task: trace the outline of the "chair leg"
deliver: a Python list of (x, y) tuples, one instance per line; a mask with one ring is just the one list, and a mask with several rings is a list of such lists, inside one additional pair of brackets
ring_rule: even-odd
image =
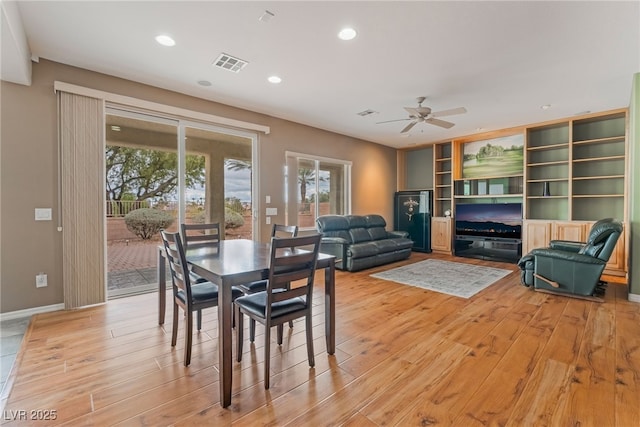
[(186, 321), (185, 351), (184, 364), (187, 367), (190, 363), (192, 346), (193, 324), (193, 316), (191, 311), (189, 310)]
[(278, 326), (277, 324), (277, 341), (278, 345), (282, 345), (283, 339), (283, 324), (279, 324)]
[(313, 343), (312, 322), (312, 317), (310, 312), (306, 316), (306, 332), (307, 348), (309, 364), (311, 367), (315, 366)]
[(235, 313), (236, 323), (237, 336), (236, 343), (236, 358), (237, 362), (241, 362), (242, 358), (243, 344), (243, 315), (240, 311), (239, 306), (235, 306), (234, 315)]
[(271, 328), (268, 322), (265, 326), (265, 350), (264, 373), (264, 381), (265, 389), (269, 389), (270, 385), (270, 330)]
[(201, 330), (202, 320), (202, 310), (197, 310), (197, 330), (199, 331)]
[(254, 342), (255, 340), (255, 333), (256, 323), (254, 319), (250, 319), (250, 342)]
[(172, 330), (172, 334), (171, 347), (175, 347), (177, 343), (177, 339), (178, 317), (178, 313), (179, 309), (177, 303), (176, 305), (174, 301), (173, 308), (173, 315)]

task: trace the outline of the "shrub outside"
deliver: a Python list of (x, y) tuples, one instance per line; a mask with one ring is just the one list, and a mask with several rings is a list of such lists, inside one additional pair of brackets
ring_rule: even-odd
[(174, 222), (174, 218), (170, 213), (150, 208), (140, 208), (132, 211), (125, 215), (124, 219), (128, 230), (144, 240), (148, 240), (151, 238), (161, 230), (169, 227)]

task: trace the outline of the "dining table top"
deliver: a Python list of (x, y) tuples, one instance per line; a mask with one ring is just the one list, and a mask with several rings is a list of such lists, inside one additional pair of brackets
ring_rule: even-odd
[[(226, 277), (250, 274), (254, 272), (265, 270), (269, 268), (270, 250), (270, 243), (266, 243), (243, 239), (234, 239), (230, 240), (222, 240), (217, 244), (190, 245), (185, 254), (189, 264), (198, 269), (205, 270), (219, 277)], [(319, 253), (318, 258), (319, 267), (324, 266), (334, 255)]]

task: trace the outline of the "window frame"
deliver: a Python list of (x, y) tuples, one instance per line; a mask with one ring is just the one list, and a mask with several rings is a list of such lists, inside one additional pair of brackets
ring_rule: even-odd
[[(300, 161), (310, 161), (314, 163), (316, 176), (319, 176), (321, 169), (320, 164), (329, 164), (342, 168), (344, 176), (342, 191), (342, 201), (343, 211), (340, 215), (347, 215), (351, 213), (351, 172), (352, 162), (347, 160), (338, 159), (297, 152), (285, 151), (285, 158), (286, 162), (285, 171), (285, 185), (286, 223), (289, 225), (298, 225), (301, 230), (312, 230), (316, 227), (301, 227), (298, 220), (297, 210), (298, 208), (298, 176), (297, 172)], [(319, 209), (320, 204), (315, 202), (315, 207), (312, 213), (314, 223), (318, 216), (320, 216)], [(316, 179), (314, 190), (317, 198), (319, 194), (320, 180)], [(295, 175), (290, 176), (288, 172), (295, 169)]]

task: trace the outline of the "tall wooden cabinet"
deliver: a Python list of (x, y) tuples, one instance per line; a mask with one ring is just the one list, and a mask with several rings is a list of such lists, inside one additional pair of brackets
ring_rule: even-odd
[(434, 197), (432, 221), (432, 250), (438, 252), (451, 253), (452, 249), (452, 230), (453, 224), (451, 219), (448, 215), (452, 211), (453, 195), (453, 177), (452, 173), (453, 165), (453, 151), (451, 142), (434, 143), (433, 167), (434, 175)]

